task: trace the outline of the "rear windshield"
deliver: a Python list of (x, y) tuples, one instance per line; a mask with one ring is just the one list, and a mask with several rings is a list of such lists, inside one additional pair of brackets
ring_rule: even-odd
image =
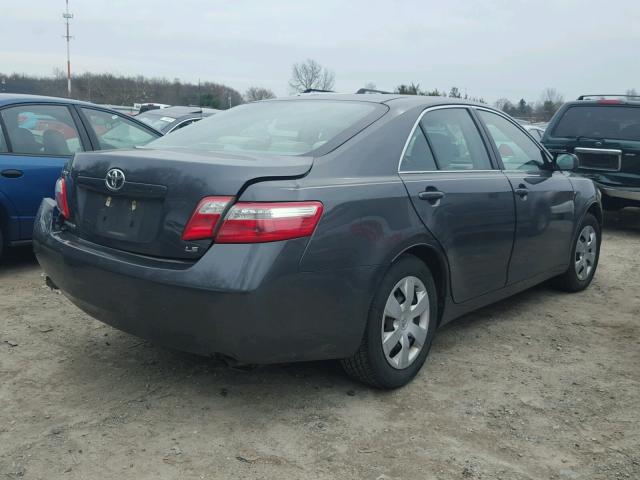
[(142, 113), (136, 116), (136, 120), (137, 119), (154, 128), (157, 130), (161, 130), (168, 126), (176, 121), (176, 118), (166, 115), (162, 115), (155, 113), (159, 110), (151, 110), (151, 111)]
[(378, 104), (360, 102), (317, 100), (293, 100), (260, 102), (239, 106), (207, 118), (185, 129), (179, 130), (146, 145), (145, 148), (160, 149), (186, 149), (216, 152), (218, 151), (268, 153), (280, 155), (303, 155), (319, 148), (366, 120), (377, 111)]
[(555, 127), (552, 134), (553, 137), (569, 137), (573, 138), (580, 137), (601, 138), (623, 140), (631, 140), (640, 141), (640, 108), (625, 106), (576, 106), (568, 108)]

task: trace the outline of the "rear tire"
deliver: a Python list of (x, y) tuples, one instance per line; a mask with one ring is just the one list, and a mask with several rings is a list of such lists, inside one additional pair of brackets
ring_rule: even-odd
[(578, 292), (587, 288), (592, 281), (598, 265), (601, 241), (601, 227), (594, 215), (587, 213), (584, 218), (578, 229), (573, 241), (571, 252), (570, 263), (568, 270), (563, 274), (553, 279), (552, 284), (554, 287), (567, 292)]
[(352, 357), (342, 360), (341, 364), (348, 375), (366, 384), (383, 389), (391, 389), (401, 387), (413, 379), (424, 363), (430, 349), (436, 328), (438, 310), (437, 303), (437, 292), (431, 272), (421, 260), (412, 255), (404, 255), (388, 269), (374, 297), (368, 317), (366, 329), (359, 349)]

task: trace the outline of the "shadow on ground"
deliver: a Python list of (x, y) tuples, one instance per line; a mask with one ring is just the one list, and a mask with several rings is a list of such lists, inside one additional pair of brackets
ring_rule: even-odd
[(25, 246), (23, 247), (9, 248), (4, 251), (2, 258), (0, 261), (0, 276), (7, 273), (14, 273), (18, 271), (27, 270), (38, 264), (31, 246)]
[(614, 212), (606, 211), (604, 217), (604, 228), (605, 234), (607, 231), (618, 232), (633, 232), (640, 233), (640, 208), (627, 208)]

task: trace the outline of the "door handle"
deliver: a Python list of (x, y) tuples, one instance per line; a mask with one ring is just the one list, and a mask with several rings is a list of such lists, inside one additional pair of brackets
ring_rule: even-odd
[(0, 172), (0, 175), (7, 178), (18, 178), (22, 176), (23, 175), (23, 171), (15, 169), (7, 169)]
[(435, 202), (441, 199), (445, 196), (444, 192), (443, 192), (436, 190), (426, 190), (419, 193), (418, 196), (421, 200), (426, 200), (430, 202)]
[(517, 187), (519, 188), (514, 189), (514, 192), (518, 195), (523, 199), (525, 199), (529, 192), (527, 187), (523, 184), (521, 184)]

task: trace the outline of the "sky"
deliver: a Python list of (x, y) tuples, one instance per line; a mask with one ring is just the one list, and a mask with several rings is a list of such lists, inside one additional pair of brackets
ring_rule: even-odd
[[(402, 83), (416, 82), (424, 89), (459, 87), (464, 93), (493, 102), (499, 98), (539, 100), (544, 89), (551, 86), (569, 100), (585, 93), (623, 93), (632, 87), (640, 91), (640, 27), (640, 0), (609, 0), (606, 4), (600, 0), (366, 0), (126, 0), (69, 0), (74, 18), (71, 25), (71, 59), (73, 72), (98, 72), (224, 83), (242, 92), (252, 86), (267, 87), (279, 96), (288, 95), (292, 64), (311, 58), (335, 72), (335, 90), (350, 93), (370, 82), (386, 91)], [(2, 26), (0, 30), (0, 72), (51, 75), (55, 68), (67, 70), (63, 20), (64, 0), (2, 0)]]

